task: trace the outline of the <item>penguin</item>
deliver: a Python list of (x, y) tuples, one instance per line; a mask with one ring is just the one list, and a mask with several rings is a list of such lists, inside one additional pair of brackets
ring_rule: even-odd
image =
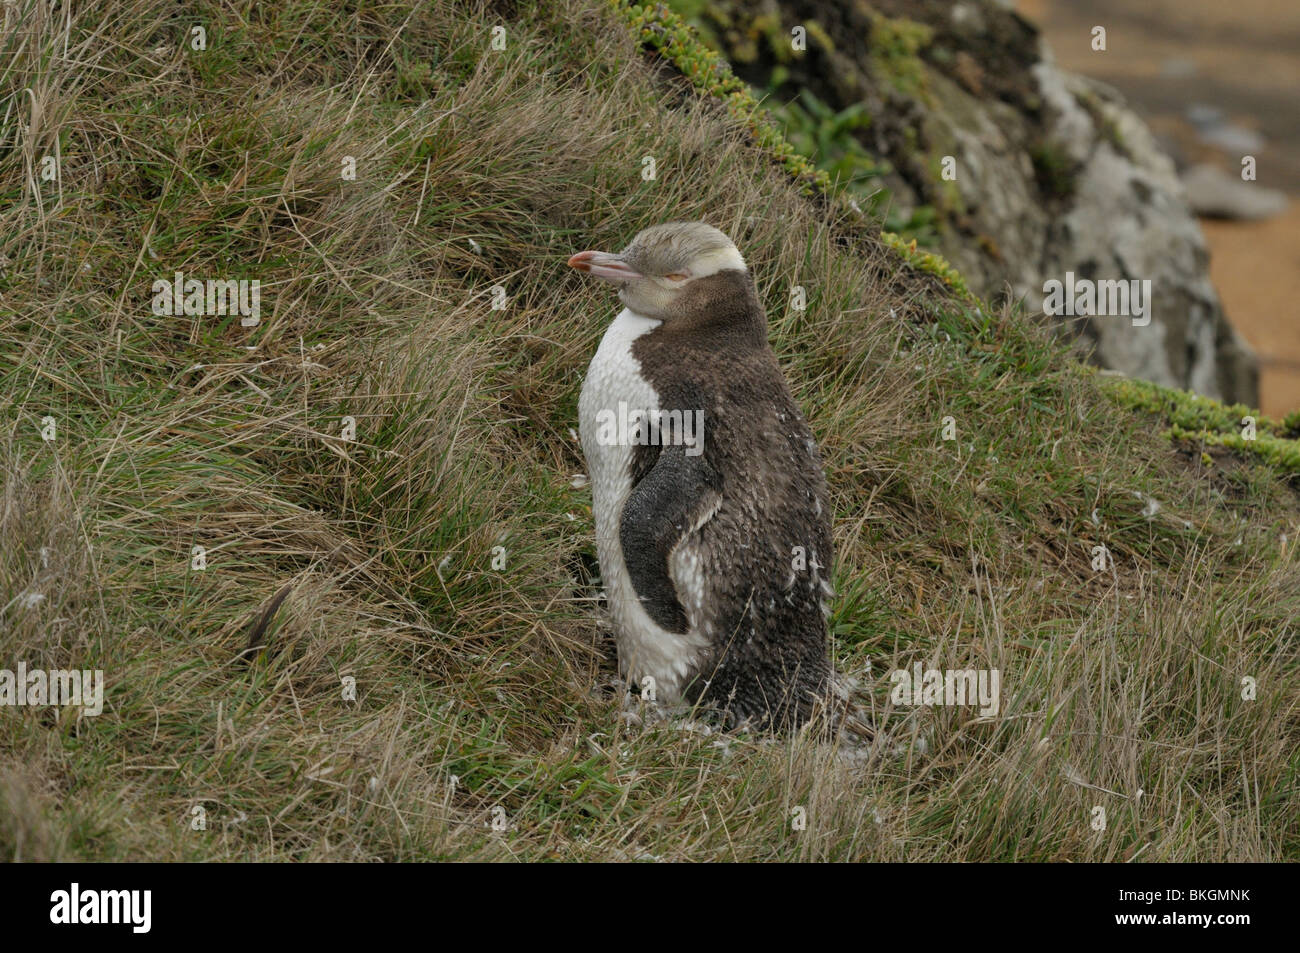
[(592, 490), (597, 554), (623, 677), (661, 702), (696, 704), (723, 714), (727, 724), (786, 730), (803, 725), (829, 693), (841, 694), (828, 653), (827, 623), (833, 553), (828, 489), (817, 445), (767, 341), (766, 318), (744, 258), (724, 232), (702, 222), (672, 222), (643, 229), (622, 252), (582, 251), (569, 257), (568, 266), (616, 286), (623, 308), (605, 332), (587, 372), (579, 399), (580, 437)]

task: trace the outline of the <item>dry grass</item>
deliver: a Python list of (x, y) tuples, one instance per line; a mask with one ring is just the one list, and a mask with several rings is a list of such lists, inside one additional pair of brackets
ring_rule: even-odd
[[(1182, 465), (1021, 316), (965, 309), (782, 180), (720, 111), (656, 72), (597, 4), (552, 0), (526, 10), (446, 4), (201, 3), (184, 16), (171, 4), (105, 0), (65, 20), (34, 0), (18, 0), (0, 34), (0, 439), (0, 666), (103, 668), (108, 682), (104, 714), (20, 707), (0, 711), (0, 850), (11, 859), (549, 859), (1263, 860), (1297, 856), (1297, 570), (1280, 533), (1296, 534), (1296, 498), (1265, 471), (1242, 468), (1228, 496)], [(824, 448), (836, 509), (836, 650), (894, 741), (867, 754), (846, 754), (809, 736), (778, 740), (708, 733), (693, 721), (629, 725), (605, 685), (615, 671), (596, 619), (589, 493), (569, 483), (584, 466), (572, 435), (580, 377), (615, 303), (561, 266), (576, 247), (619, 247), (647, 223), (704, 218), (735, 235), (755, 271), (777, 351)], [(984, 720), (966, 707), (892, 711), (888, 672), (914, 663), (1002, 670), (1003, 710)], [(179, 271), (199, 278), (259, 279), (263, 319), (250, 330), (231, 317), (152, 315), (151, 282)], [(241, 659), (252, 622), (287, 583), (293, 587), (256, 651)], [(1094, 573), (1089, 550), (1103, 541), (1115, 555), (1113, 571)], [(938, 439), (942, 416), (957, 418), (957, 445)], [(508, 49), (490, 51), (490, 26), (505, 23)], [(208, 50), (188, 49), (194, 23), (207, 26)], [(807, 311), (787, 306), (793, 284), (807, 288)], [(39, 178), (44, 156), (59, 158), (57, 182)], [(642, 181), (642, 156), (657, 158), (658, 179)], [(1257, 699), (1241, 699), (1241, 677), (1257, 679)], [(192, 546), (206, 548), (207, 569), (191, 569)], [(1094, 806), (1107, 809), (1106, 830), (1089, 827)], [(56, 418), (57, 440), (40, 439), (45, 416)]]

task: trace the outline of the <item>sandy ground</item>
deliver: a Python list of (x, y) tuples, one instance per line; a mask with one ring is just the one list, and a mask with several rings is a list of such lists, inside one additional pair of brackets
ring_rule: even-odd
[[(1278, 415), (1300, 407), (1300, 109), (1300, 3), (1287, 0), (1149, 0), (1136, 4), (1122, 0), (1018, 0), (1017, 9), (1040, 27), (1061, 66), (1098, 79), (1119, 89), (1147, 119), (1157, 136), (1179, 164), (1209, 161), (1237, 174), (1241, 156), (1205, 142), (1189, 119), (1189, 107), (1209, 107), (1222, 111), (1223, 122), (1259, 136), (1262, 142), (1251, 152), (1258, 161), (1258, 185), (1287, 192), (1293, 202), (1283, 216), (1254, 223), (1201, 221), (1211, 252), (1211, 273), (1229, 318), (1259, 355), (1261, 368), (1261, 405), (1265, 413)], [(1107, 29), (1107, 51), (1091, 50), (1091, 28), (1097, 24)]]
[(1201, 222), (1212, 250), (1211, 274), (1232, 319), (1258, 353), (1261, 366), (1261, 410), (1276, 415), (1300, 407), (1300, 293), (1300, 201), (1294, 201), (1284, 216), (1261, 223)]

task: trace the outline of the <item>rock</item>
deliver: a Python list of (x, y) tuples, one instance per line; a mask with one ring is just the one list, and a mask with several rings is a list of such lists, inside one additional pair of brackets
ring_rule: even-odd
[(1265, 145), (1263, 137), (1255, 130), (1225, 120), (1221, 110), (1216, 107), (1198, 103), (1193, 103), (1186, 108), (1185, 115), (1195, 128), (1197, 137), (1203, 142), (1221, 149), (1230, 154), (1241, 155), (1259, 152)]
[(1192, 60), (1180, 57), (1171, 57), (1164, 60), (1161, 64), (1161, 76), (1183, 79), (1187, 79), (1196, 75), (1198, 71), (1197, 64)]
[[(1127, 316), (1061, 317), (1055, 323), (1099, 364), (1148, 380), (1254, 406), (1258, 401), (1256, 358), (1228, 322), (1208, 276), (1208, 250), (1174, 166), (1141, 120), (1111, 87), (1059, 69), (1032, 25), (996, 0), (853, 0), (833, 7), (811, 0), (781, 3), (779, 20), (764, 0), (714, 0), (710, 5), (734, 36), (754, 28), (783, 38), (794, 24), (814, 22), (830, 43), (811, 43), (807, 56), (781, 63), (788, 79), (775, 98), (788, 99), (805, 87), (838, 111), (862, 103), (872, 121), (856, 134), (864, 149), (888, 165), (878, 182), (888, 190), (888, 209), (901, 220), (932, 209), (937, 226), (937, 250), (952, 262), (977, 294), (994, 301), (1008, 294), (1035, 311), (1043, 307), (1045, 282), (1072, 272), (1080, 278), (1151, 281), (1151, 324), (1138, 328)], [(769, 86), (776, 54), (760, 54), (756, 60), (736, 66), (739, 74), (760, 88)], [(955, 158), (956, 179), (944, 180), (938, 172), (946, 155)], [(1224, 129), (1221, 115), (1201, 115), (1204, 128)]]
[(1288, 203), (1285, 194), (1280, 191), (1261, 187), (1256, 183), (1234, 178), (1216, 166), (1202, 163), (1191, 167), (1182, 174), (1182, 183), (1192, 210), (1199, 216), (1236, 220), (1259, 220), (1273, 217), (1285, 211)]
[[(1078, 169), (1074, 194), (1049, 224), (1041, 258), (1042, 273), (1060, 278), (1066, 270), (1090, 278), (1140, 279), (1152, 281), (1152, 322), (1141, 329), (1120, 317), (1085, 318), (1077, 332), (1096, 347), (1095, 357), (1103, 366), (1155, 382), (1252, 405), (1258, 402), (1257, 368), (1253, 354), (1226, 320), (1208, 274), (1208, 251), (1171, 160), (1161, 152), (1148, 128), (1115, 91), (1101, 83), (1060, 71), (1047, 58), (1033, 68), (1050, 106), (1064, 109), (1055, 120), (1048, 118), (1048, 142), (1058, 142), (1073, 155), (1085, 154)], [(1048, 90), (1064, 89), (1073, 106), (1048, 95)], [(1041, 294), (1029, 288), (1025, 300), (1041, 308)], [(1081, 134), (1080, 110), (1088, 115), (1090, 128)]]

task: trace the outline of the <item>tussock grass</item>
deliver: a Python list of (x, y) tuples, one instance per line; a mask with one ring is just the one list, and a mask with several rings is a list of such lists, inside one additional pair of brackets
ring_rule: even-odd
[[(0, 33), (0, 667), (103, 668), (108, 684), (103, 715), (36, 707), (0, 710), (0, 848), (9, 859), (529, 859), (1252, 860), (1296, 857), (1297, 699), (1295, 495), (1269, 471), (1249, 464), (1212, 476), (1174, 453), (1021, 315), (984, 309), (955, 296), (789, 179), (724, 110), (646, 58), (609, 8), (571, 0), (516, 5), (255, 3), (172, 5), (111, 0), (56, 17), (37, 0), (19, 0)], [(572, 435), (581, 376), (616, 303), (562, 267), (579, 247), (617, 248), (654, 221), (703, 218), (733, 234), (752, 265), (777, 352), (823, 447), (836, 511), (835, 650), (890, 742), (854, 753), (815, 740), (719, 734), (704, 723), (622, 712), (609, 638), (600, 629), (589, 491), (572, 484), (584, 464)], [(1001, 669), (1002, 710), (893, 709), (888, 672), (913, 665)], [(174, 275), (262, 281), (262, 318), (152, 315), (151, 283)], [(286, 584), (292, 590), (251, 652), (249, 628)], [(206, 25), (208, 50), (188, 48), (192, 25)], [(57, 181), (40, 179), (43, 156), (59, 157)], [(506, 50), (490, 50), (492, 26), (507, 27)], [(1104, 572), (1091, 568), (1097, 544), (1114, 558)], [(807, 310), (789, 306), (792, 285), (806, 288)], [(644, 155), (656, 157), (658, 178), (641, 179)], [(957, 440), (941, 440), (943, 417), (954, 417)]]

